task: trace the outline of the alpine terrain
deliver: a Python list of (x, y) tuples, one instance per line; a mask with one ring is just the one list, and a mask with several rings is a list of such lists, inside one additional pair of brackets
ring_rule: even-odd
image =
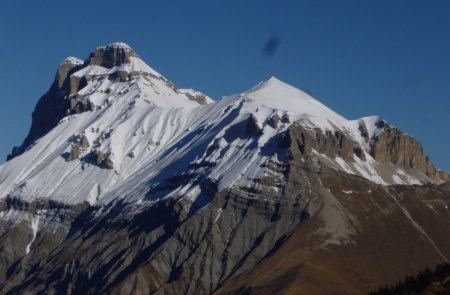
[(363, 294), (450, 259), (450, 174), (435, 168), (417, 140), (376, 116), (348, 120), (304, 92), (272, 77), (247, 91), (215, 101), (198, 91), (181, 89), (143, 62), (132, 48), (121, 42), (94, 49), (85, 61), (72, 57), (62, 60), (50, 89), (40, 98), (32, 115), (32, 125), (23, 143), (14, 149), (0, 169), (0, 294)]

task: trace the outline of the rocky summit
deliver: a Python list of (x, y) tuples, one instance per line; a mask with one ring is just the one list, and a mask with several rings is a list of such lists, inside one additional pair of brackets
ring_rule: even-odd
[(377, 116), (348, 120), (306, 93), (272, 77), (241, 93), (214, 100), (193, 89), (181, 89), (146, 64), (132, 48), (122, 42), (95, 48), (85, 61), (72, 57), (62, 60), (50, 89), (39, 100), (33, 113), (30, 131), (22, 144), (14, 149), (0, 169), (0, 294), (365, 294), (450, 259), (450, 174), (436, 168), (417, 140)]

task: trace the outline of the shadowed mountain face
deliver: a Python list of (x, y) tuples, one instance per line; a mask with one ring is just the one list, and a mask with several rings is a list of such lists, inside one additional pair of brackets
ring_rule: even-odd
[[(145, 64), (130, 47), (122, 43), (114, 43), (96, 49), (85, 62), (70, 57), (61, 64), (52, 87), (37, 105), (29, 135), (12, 159), (0, 168), (0, 294), (278, 294), (362, 294), (450, 259), (450, 190), (448, 174), (435, 168), (415, 139), (377, 117), (347, 120), (303, 92), (272, 77), (249, 91), (214, 102), (199, 92), (180, 89)], [(47, 104), (60, 106), (47, 111)]]
[(11, 154), (7, 156), (7, 161), (22, 153), (37, 139), (52, 129), (63, 117), (67, 115), (67, 110), (69, 107), (69, 103), (68, 98), (70, 86), (70, 82), (68, 78), (71, 74), (81, 67), (83, 62), (75, 58), (67, 58), (61, 63), (56, 75), (56, 77), (48, 92), (43, 95), (38, 102), (32, 115), (32, 125), (29, 132), (22, 145), (14, 148)]

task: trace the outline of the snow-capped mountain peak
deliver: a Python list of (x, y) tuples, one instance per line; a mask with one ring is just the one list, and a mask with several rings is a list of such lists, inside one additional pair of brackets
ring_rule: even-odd
[(24, 152), (37, 139), (43, 136), (59, 123), (65, 117), (89, 111), (108, 108), (113, 104), (120, 104), (131, 105), (143, 103), (153, 106), (169, 108), (190, 108), (211, 103), (213, 100), (199, 92), (193, 91), (180, 90), (172, 83), (145, 63), (132, 48), (123, 43), (113, 43), (95, 49), (83, 63), (79, 58), (69, 57), (64, 59), (57, 71), (56, 78), (50, 89), (39, 101), (33, 114), (33, 122), (29, 134), (20, 147), (15, 148), (8, 158), (10, 159)]
[[(96, 48), (85, 62), (70, 57), (61, 64), (52, 87), (39, 101), (33, 114), (32, 127), (22, 146), (14, 149), (9, 161), (0, 167), (0, 199), (9, 196), (25, 199), (48, 198), (67, 203), (91, 202), (106, 202), (119, 198), (159, 198), (164, 187), (165, 196), (181, 194), (194, 199), (202, 192), (202, 185), (211, 181), (220, 189), (239, 188), (254, 185), (270, 173), (267, 167), (284, 159), (286, 152), (297, 144), (304, 159), (314, 158), (319, 162), (346, 173), (358, 175), (380, 184), (405, 183), (419, 183), (423, 181), (439, 181), (440, 177), (413, 139), (406, 137), (375, 116), (352, 121), (347, 120), (306, 93), (273, 77), (240, 94), (226, 97), (216, 102), (193, 89), (180, 89), (142, 61), (133, 49), (120, 42)], [(406, 152), (394, 146), (387, 149), (378, 146), (400, 141), (408, 142), (411, 147)], [(180, 183), (172, 181), (175, 175)]]
[(258, 84), (250, 90), (243, 93), (242, 95), (245, 96), (259, 104), (265, 105), (274, 109), (286, 110), (295, 113), (303, 113), (312, 116), (316, 116), (330, 119), (343, 120), (344, 118), (333, 111), (305, 92), (286, 83), (281, 81), (273, 76), (268, 79)]
[(95, 51), (91, 53), (89, 57), (85, 62), (83, 67), (71, 74), (71, 84), (70, 94), (82, 97), (86, 101), (86, 97), (93, 106), (98, 107), (106, 102), (115, 101), (119, 97), (123, 97), (125, 93), (129, 92), (134, 93), (134, 98), (141, 98), (146, 102), (152, 105), (163, 107), (176, 108), (194, 107), (212, 102), (212, 100), (198, 92), (192, 91), (180, 90), (172, 83), (144, 62), (131, 47), (124, 43), (117, 42), (105, 46), (97, 47)]
[(73, 74), (78, 77), (91, 76), (108, 75), (119, 72), (123, 72), (136, 75), (140, 74), (147, 75), (151, 75), (157, 78), (165, 79), (157, 72), (145, 63), (131, 47), (124, 43), (116, 42), (104, 46), (98, 47), (90, 54), (89, 58), (85, 61), (86, 67)]
[(280, 110), (288, 112), (296, 120), (302, 119), (311, 123), (312, 126), (333, 130), (335, 126), (341, 126), (346, 124), (347, 120), (305, 92), (286, 83), (272, 76), (268, 79), (259, 83), (254, 87), (247, 91), (241, 94), (241, 96), (247, 98), (248, 103), (257, 106), (265, 107), (275, 110)]

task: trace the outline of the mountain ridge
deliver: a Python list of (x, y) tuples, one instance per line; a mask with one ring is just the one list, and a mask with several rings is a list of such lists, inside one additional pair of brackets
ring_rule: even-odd
[(367, 292), (389, 281), (389, 268), (394, 279), (450, 258), (450, 240), (447, 235), (450, 198), (448, 173), (436, 169), (418, 141), (376, 116), (347, 120), (306, 93), (273, 77), (244, 92), (213, 101), (197, 91), (181, 89), (146, 65), (128, 45), (119, 43), (96, 48), (85, 62), (71, 57), (62, 62), (50, 90), (37, 102), (29, 135), (6, 163), (0, 166), (0, 263), (0, 292), (7, 294), (28, 293), (116, 294), (143, 293), (201, 294), (281, 290), (311, 294), (342, 294)]
[[(250, 157), (249, 163), (266, 162), (267, 158), (262, 151), (267, 148), (279, 154), (279, 148), (266, 146), (273, 137), (283, 137), (293, 124), (299, 124), (308, 133), (314, 133), (324, 141), (337, 141), (331, 144), (343, 145), (337, 154), (321, 146), (326, 142), (321, 142), (309, 152), (316, 152), (317, 156), (337, 169), (358, 175), (382, 184), (401, 183), (440, 182), (445, 175), (436, 170), (423, 153), (423, 149), (419, 147), (409, 153), (406, 160), (396, 158), (392, 161), (420, 162), (419, 170), (404, 162), (401, 169), (382, 163), (391, 161), (384, 150), (376, 149), (376, 140), (394, 141), (394, 150), (396, 142), (403, 144), (398, 152), (402, 156), (406, 147), (403, 142), (408, 142), (408, 147), (417, 145), (413, 139), (375, 117), (347, 120), (304, 92), (273, 77), (240, 94), (227, 97), (215, 102), (202, 94), (194, 91), (178, 90), (172, 83), (145, 64), (130, 46), (115, 43), (96, 49), (81, 66), (79, 60), (70, 59), (63, 64), (50, 91), (41, 98), (33, 114), (33, 123), (29, 134), (20, 148), (16, 148), (16, 156), (27, 149), (28, 159), (4, 164), (0, 170), (0, 174), (4, 180), (1, 184), (3, 196), (48, 197), (65, 202), (67, 194), (86, 196), (75, 200), (94, 202), (110, 191), (136, 183), (131, 177), (140, 169), (132, 164), (134, 157), (145, 159), (146, 167), (158, 167), (161, 171), (169, 169), (176, 159), (184, 154), (196, 154), (185, 159), (185, 166), (177, 166), (180, 171), (188, 169), (188, 165), (203, 162), (216, 165), (217, 176), (213, 171), (208, 172), (226, 187), (240, 178), (241, 170), (254, 171), (247, 178), (251, 179), (262, 177), (264, 173), (262, 168), (238, 165), (233, 168), (225, 162), (220, 167), (218, 155), (228, 150), (227, 158)], [(10, 171), (10, 164), (18, 172), (18, 165), (29, 171), (15, 176)], [(166, 149), (178, 148), (177, 156), (164, 157)], [(52, 171), (63, 171), (68, 169), (72, 170), (61, 180)], [(146, 185), (163, 181), (154, 174), (156, 179), (146, 176)], [(207, 145), (195, 150), (188, 149), (199, 141)], [(244, 152), (249, 142), (253, 143), (254, 153)], [(392, 139), (385, 135), (384, 130), (395, 130)], [(219, 126), (223, 131), (214, 135), (212, 125)], [(38, 170), (29, 164), (39, 162), (43, 168)], [(199, 193), (194, 186), (183, 190), (191, 190), (194, 195)], [(58, 110), (58, 114), (48, 113), (48, 109)], [(30, 155), (33, 149), (39, 149), (38, 154)], [(339, 153), (346, 153), (345, 162)], [(55, 90), (56, 85), (64, 85)], [(200, 134), (198, 130), (207, 130)], [(186, 145), (186, 139), (192, 142)], [(58, 141), (58, 147), (52, 150)]]

